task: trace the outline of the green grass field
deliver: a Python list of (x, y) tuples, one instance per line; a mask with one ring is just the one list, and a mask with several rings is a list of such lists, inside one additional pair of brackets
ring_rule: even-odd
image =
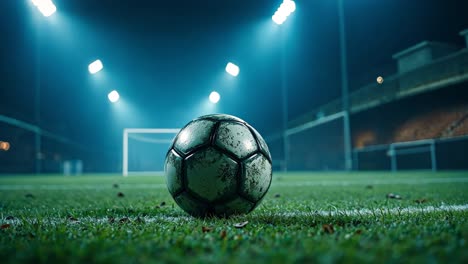
[[(104, 175), (92, 175), (76, 177), (50, 176), (0, 176), (0, 259), (2, 263), (21, 262), (95, 262), (118, 263), (162, 262), (225, 263), (360, 262), (384, 263), (403, 262), (432, 263), (468, 263), (468, 172), (433, 173), (427, 172), (408, 173), (328, 173), (276, 174), (269, 192), (259, 207), (250, 214), (226, 219), (198, 219), (190, 217), (177, 207), (167, 191), (163, 177), (127, 177)], [(389, 193), (398, 194), (402, 199), (386, 198)], [(249, 221), (244, 228), (236, 228), (234, 224)]]

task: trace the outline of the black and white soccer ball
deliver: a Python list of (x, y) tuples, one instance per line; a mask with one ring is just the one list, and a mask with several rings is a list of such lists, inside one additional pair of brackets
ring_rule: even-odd
[(272, 179), (272, 161), (267, 144), (258, 132), (251, 126), (244, 121), (236, 117), (223, 114), (215, 114), (200, 117), (188, 123), (176, 136), (167, 154), (165, 164), (165, 172), (168, 190), (178, 205), (190, 215), (199, 217), (208, 216), (221, 216), (225, 217), (235, 214), (244, 214), (250, 212), (259, 205), (269, 189)]

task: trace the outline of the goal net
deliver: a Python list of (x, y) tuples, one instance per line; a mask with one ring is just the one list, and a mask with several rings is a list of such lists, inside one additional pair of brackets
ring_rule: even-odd
[(288, 158), (287, 162), (288, 170), (303, 171), (317, 170), (321, 171), (336, 170), (346, 170), (345, 162), (344, 139), (343, 133), (344, 115), (341, 111), (339, 113), (319, 118), (296, 127), (288, 129), (286, 133), (288, 137), (289, 153), (286, 157)]
[(344, 136), (344, 122), (347, 115), (343, 112), (334, 114), (303, 123), (295, 127), (287, 129), (282, 135), (278, 135), (267, 139), (274, 162), (276, 161), (279, 166), (273, 167), (277, 170), (290, 171), (309, 171), (346, 170), (346, 162)]
[(165, 129), (157, 128), (153, 129), (143, 128), (125, 128), (123, 134), (123, 163), (122, 170), (123, 176), (126, 176), (134, 174), (161, 175), (163, 173), (164, 169), (165, 156), (174, 138), (179, 131), (179, 129)]

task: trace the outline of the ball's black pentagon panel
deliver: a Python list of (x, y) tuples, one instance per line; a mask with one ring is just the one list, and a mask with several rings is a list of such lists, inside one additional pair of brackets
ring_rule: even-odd
[(215, 140), (215, 144), (222, 149), (228, 151), (236, 156), (237, 158), (242, 159), (251, 155), (258, 150), (258, 147), (254, 137), (250, 131), (247, 126), (239, 123), (226, 122), (222, 122), (218, 128), (216, 132)]
[(209, 144), (211, 132), (216, 122), (209, 120), (203, 120), (194, 120), (181, 130), (177, 136), (174, 146), (175, 149), (185, 154), (187, 154), (196, 148), (206, 144)]
[(186, 192), (184, 192), (173, 198), (175, 202), (185, 211), (191, 215), (193, 216), (200, 217), (208, 215), (210, 212), (208, 205), (202, 202), (198, 201), (192, 197)]
[(265, 195), (269, 188), (272, 178), (272, 168), (271, 164), (267, 158), (262, 154), (258, 154), (244, 161), (243, 162), (243, 172), (241, 177), (240, 186), (240, 192), (243, 196), (252, 201), (257, 202)]
[(182, 165), (183, 159), (172, 149), (167, 155), (166, 159), (165, 168), (166, 181), (169, 192), (174, 195), (183, 191), (183, 187), (182, 176), (183, 174), (182, 169)]
[(196, 120), (201, 119), (208, 119), (218, 121), (235, 121), (243, 123), (245, 123), (246, 122), (237, 117), (231, 115), (223, 114), (213, 114), (209, 115), (202, 116), (196, 119)]
[(226, 216), (238, 214), (242, 214), (250, 211), (254, 208), (255, 204), (241, 197), (236, 197), (236, 198), (228, 202), (223, 204), (217, 205), (214, 208), (215, 212), (217, 215)]
[(187, 188), (201, 198), (209, 202), (213, 202), (231, 197), (235, 194), (237, 185), (237, 176), (239, 164), (224, 154), (215, 149), (210, 147), (211, 148), (202, 149), (197, 151), (192, 155), (186, 158), (186, 174)]

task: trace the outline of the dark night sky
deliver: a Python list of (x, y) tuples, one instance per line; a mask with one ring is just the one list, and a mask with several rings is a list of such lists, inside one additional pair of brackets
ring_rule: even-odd
[[(0, 73), (3, 81), (0, 90), (0, 113), (34, 123), (34, 99), (35, 71), (39, 69), (41, 88), (41, 126), (78, 141), (82, 141), (100, 147), (121, 149), (120, 140), (123, 127), (180, 127), (198, 115), (214, 112), (223, 112), (239, 116), (255, 126), (265, 136), (281, 129), (281, 101), (280, 97), (281, 71), (281, 37), (285, 37), (286, 57), (285, 63), (289, 101), (289, 117), (293, 118), (340, 95), (340, 77), (337, 4), (332, 0), (297, 1), (297, 10), (280, 29), (273, 24), (271, 17), (281, 1), (163, 1), (55, 0), (58, 12), (49, 19), (42, 17), (28, 0), (8, 0), (0, 2), (0, 33), (2, 37)], [(468, 27), (468, 1), (416, 0), (344, 0), (348, 51), (349, 82), (351, 90), (375, 80), (375, 76), (390, 74), (396, 70), (391, 55), (424, 40), (447, 42), (463, 47), (464, 43), (458, 32)], [(103, 61), (105, 70), (92, 77), (87, 71), (87, 65), (97, 57)], [(222, 97), (216, 108), (207, 109), (207, 96), (213, 90), (219, 91)], [(229, 60), (240, 66), (240, 74), (237, 79), (227, 75), (223, 69)], [(108, 103), (106, 94), (116, 88), (121, 95), (122, 101), (115, 105)], [(40, 63), (37, 67), (37, 51), (40, 51)]]

